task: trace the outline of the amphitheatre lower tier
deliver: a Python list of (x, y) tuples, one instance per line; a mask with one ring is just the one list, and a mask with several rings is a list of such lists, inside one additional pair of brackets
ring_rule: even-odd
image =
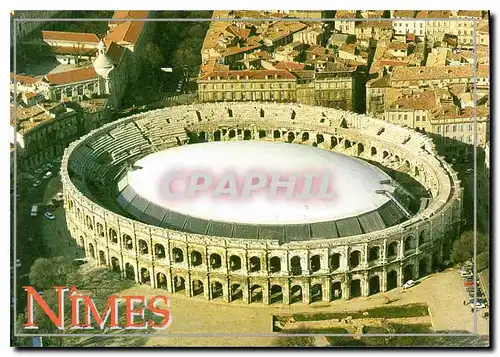
[[(431, 139), (422, 134), (363, 115), (329, 108), (290, 104), (236, 103), (215, 103), (166, 108), (127, 117), (94, 130), (69, 146), (63, 158), (61, 173), (65, 198), (66, 219), (71, 236), (84, 249), (87, 256), (137, 282), (195, 297), (264, 304), (327, 301), (371, 295), (401, 286), (406, 280), (418, 278), (437, 268), (448, 257), (451, 244), (458, 231), (462, 206), (460, 183), (455, 172), (437, 153)], [(239, 154), (231, 145), (281, 145), (309, 150), (319, 155), (349, 162), (351, 175), (344, 171), (345, 211), (331, 212), (331, 220), (283, 221), (279, 225), (261, 212), (247, 221), (217, 215), (217, 208), (201, 217), (199, 213), (164, 205), (136, 184), (123, 179), (141, 171), (141, 160), (162, 153), (181, 151), (211, 142), (225, 143), (238, 162), (245, 161), (246, 154)], [(287, 160), (300, 166), (300, 155), (294, 153)], [(262, 150), (259, 161), (274, 160)], [(135, 187), (135, 196), (124, 194), (131, 185)], [(208, 151), (202, 161), (210, 162)]]

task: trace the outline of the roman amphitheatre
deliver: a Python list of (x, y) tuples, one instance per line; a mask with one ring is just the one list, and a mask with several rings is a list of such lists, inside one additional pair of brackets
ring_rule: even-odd
[[(435, 270), (448, 257), (452, 240), (458, 233), (462, 204), (460, 183), (455, 172), (437, 153), (431, 139), (417, 132), (363, 115), (335, 109), (294, 104), (252, 103), (214, 103), (164, 108), (127, 117), (94, 130), (68, 146), (60, 169), (69, 235), (84, 249), (87, 256), (137, 282), (170, 292), (230, 302), (237, 300), (250, 304), (283, 304), (324, 302), (372, 295), (402, 286), (407, 280), (419, 278)], [(168, 201), (160, 193), (161, 167), (192, 169), (203, 167), (220, 173), (230, 168), (242, 173), (250, 169), (329, 170), (335, 178), (335, 202), (288, 202), (261, 198), (248, 202), (231, 202), (206, 198), (196, 201)]]

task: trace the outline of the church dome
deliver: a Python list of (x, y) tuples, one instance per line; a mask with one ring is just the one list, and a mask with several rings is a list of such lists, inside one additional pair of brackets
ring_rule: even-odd
[(105, 43), (101, 40), (98, 46), (98, 55), (95, 60), (93, 65), (95, 70), (97, 74), (104, 78), (108, 78), (110, 72), (114, 69), (114, 65), (112, 59), (106, 53), (106, 47)]

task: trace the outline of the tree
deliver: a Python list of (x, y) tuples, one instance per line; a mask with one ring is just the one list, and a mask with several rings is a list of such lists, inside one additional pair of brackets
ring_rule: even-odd
[[(474, 251), (474, 237), (472, 231), (465, 231), (453, 244), (451, 254), (451, 258), (454, 263), (464, 262), (468, 260), (473, 259)], [(481, 252), (488, 252), (489, 248), (489, 236), (484, 234), (478, 233), (477, 236), (477, 245), (476, 245), (478, 257)]]
[(489, 253), (488, 251), (484, 251), (480, 253), (479, 253), (476, 258), (477, 271), (479, 272), (485, 269), (489, 268)]
[(144, 48), (142, 55), (142, 69), (148, 71), (152, 71), (160, 67), (165, 64), (165, 60), (162, 52), (158, 46), (152, 43), (147, 43)]
[(77, 285), (81, 280), (81, 276), (76, 266), (73, 265), (72, 262), (63, 257), (50, 258), (52, 259), (42, 258), (37, 259), (33, 264), (30, 270), (29, 277), (31, 282), (37, 289), (46, 290), (53, 289), (54, 286), (63, 285)]

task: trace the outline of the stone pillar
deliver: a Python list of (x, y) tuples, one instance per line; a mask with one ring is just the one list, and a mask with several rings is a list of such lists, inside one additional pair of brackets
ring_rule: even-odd
[(342, 280), (342, 298), (345, 299), (350, 299), (350, 280), (347, 274), (345, 274), (343, 279)]
[(369, 284), (368, 271), (364, 271), (363, 274), (363, 276), (361, 280), (361, 296), (365, 296), (363, 297), (369, 296)]
[(203, 294), (205, 298), (205, 299), (210, 300), (211, 298), (211, 290), (210, 283), (208, 277), (205, 277), (202, 282), (203, 282), (204, 286)]
[(398, 286), (400, 287), (405, 283), (404, 280), (403, 262), (401, 262), (398, 271)]
[(329, 278), (325, 278), (324, 280), (323, 278), (322, 294), (323, 292), (322, 301), (325, 302), (330, 302), (331, 292), (331, 281)]
[(262, 284), (262, 290), (263, 302), (265, 305), (269, 305), (270, 303), (270, 292), (269, 281), (266, 281), (266, 284)]
[(287, 281), (286, 283), (282, 284), (282, 288), (283, 302), (284, 305), (289, 305), (290, 303), (290, 283)]
[(223, 285), (223, 301), (228, 302), (230, 302), (230, 291), (229, 282), (226, 280)]
[(245, 283), (241, 285), (242, 291), (242, 297), (244, 302), (248, 304), (250, 303), (250, 298), (249, 285), (247, 280)]
[(310, 304), (310, 282), (306, 280), (303, 284), (303, 300), (305, 304)]
[(188, 273), (185, 278), (185, 288), (186, 296), (190, 297), (194, 296), (192, 294), (192, 282), (191, 275)]
[(380, 289), (381, 292), (386, 292), (387, 290), (387, 268), (384, 266), (382, 269), (382, 273), (379, 275)]

